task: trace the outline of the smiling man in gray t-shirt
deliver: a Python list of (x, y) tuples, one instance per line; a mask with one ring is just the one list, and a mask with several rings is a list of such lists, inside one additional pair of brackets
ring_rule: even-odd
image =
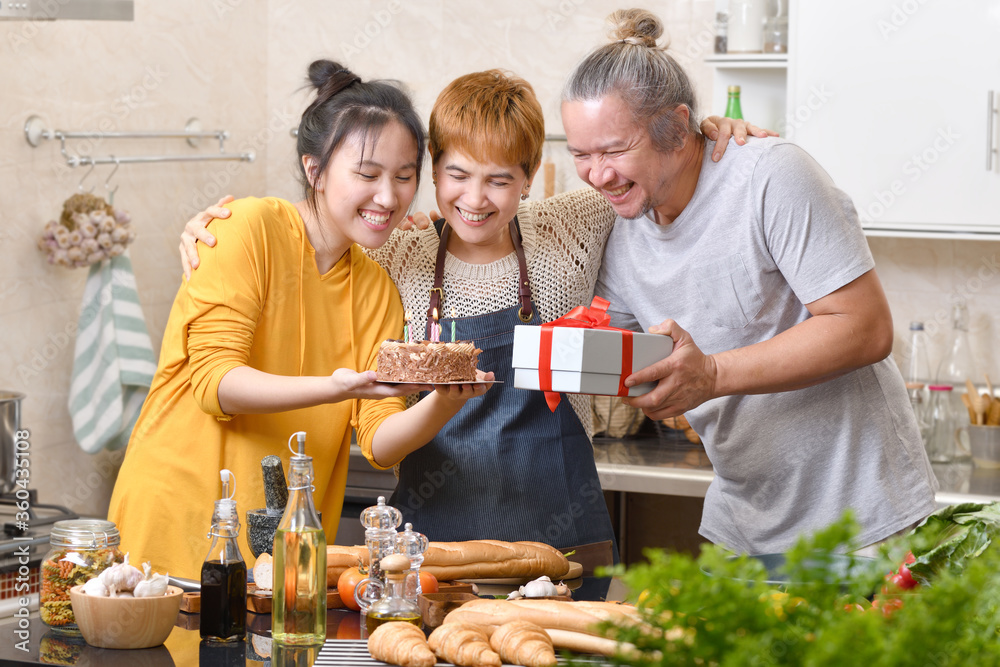
[(612, 325), (670, 335), (676, 344), (669, 358), (633, 374), (625, 384), (658, 381), (652, 393), (625, 401), (657, 419), (684, 413), (702, 438), (717, 475), (706, 496), (701, 533), (711, 540), (748, 553), (786, 551), (800, 534), (825, 527), (851, 508), (861, 525), (857, 548), (882, 540), (932, 512), (937, 484), (923, 448), (901, 376), (889, 358), (893, 339), (891, 315), (853, 204), (803, 150), (779, 139), (754, 139), (716, 164), (711, 158), (714, 147), (694, 126), (694, 94), (684, 71), (654, 43), (662, 29), (654, 15), (632, 10), (617, 16), (619, 40), (591, 52), (574, 71), (563, 95), (562, 112), (568, 147), (582, 179), (603, 194), (619, 216), (606, 248), (596, 293), (611, 301)]
[[(812, 317), (807, 306), (870, 272), (874, 264), (851, 202), (804, 151), (778, 139), (751, 139), (748, 145), (730, 152), (717, 164), (708, 159), (713, 144), (709, 141), (694, 196), (671, 225), (658, 225), (650, 218), (617, 221), (606, 248), (596, 292), (612, 303), (612, 325), (642, 331), (671, 318), (688, 333), (704, 354), (712, 355), (766, 341)], [(933, 478), (898, 370), (888, 357), (823, 382), (792, 391), (715, 397), (684, 413), (702, 438), (717, 475), (706, 496), (701, 532), (706, 538), (742, 551), (768, 553), (786, 550), (797, 533), (827, 526), (850, 506), (863, 527), (858, 546), (877, 541), (933, 512)]]

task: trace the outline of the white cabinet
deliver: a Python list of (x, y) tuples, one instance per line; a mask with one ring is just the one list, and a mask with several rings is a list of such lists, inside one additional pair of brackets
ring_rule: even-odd
[(744, 118), (756, 125), (777, 130), (784, 134), (782, 127), (785, 115), (787, 78), (786, 73), (788, 57), (784, 54), (750, 54), (744, 55), (715, 55), (704, 60), (714, 68), (713, 85), (713, 106), (705, 113), (722, 115), (726, 108), (728, 86), (737, 85), (741, 87), (741, 105)]
[(835, 182), (852, 197), (869, 235), (930, 236), (967, 238), (1000, 238), (1000, 157), (996, 152), (1000, 135), (995, 108), (1000, 102), (1000, 0), (954, 0), (950, 2), (845, 0), (822, 2), (804, 0), (793, 5), (787, 96), (787, 136), (807, 150), (829, 172)]

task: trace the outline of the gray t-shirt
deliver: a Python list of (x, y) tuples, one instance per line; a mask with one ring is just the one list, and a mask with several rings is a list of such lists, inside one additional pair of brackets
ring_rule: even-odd
[[(875, 266), (850, 198), (835, 187), (823, 169), (803, 150), (780, 139), (752, 139), (743, 147), (731, 144), (724, 159), (715, 164), (710, 158), (714, 143), (708, 141), (694, 197), (672, 224), (660, 227), (649, 218), (616, 221), (607, 246), (595, 293), (611, 301), (612, 325), (642, 331), (671, 317), (690, 334), (703, 353), (713, 354), (767, 340), (810, 317), (805, 305), (836, 291)], [(925, 453), (901, 375), (889, 358), (813, 387), (774, 394), (729, 396), (711, 400), (685, 414), (694, 429), (701, 435), (717, 476), (707, 491), (700, 533), (710, 540), (744, 552), (761, 554), (788, 550), (799, 534), (827, 526), (850, 507), (862, 527), (857, 546), (870, 544), (904, 528), (933, 511), (937, 483)]]

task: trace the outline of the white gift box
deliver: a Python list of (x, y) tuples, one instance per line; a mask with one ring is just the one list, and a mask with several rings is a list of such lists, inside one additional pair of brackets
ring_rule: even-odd
[[(552, 334), (551, 357), (551, 391), (617, 396), (622, 376), (622, 332), (606, 330), (555, 326), (551, 328)], [(515, 370), (514, 386), (523, 389), (539, 390), (539, 352), (542, 327), (518, 325), (514, 330), (512, 365)], [(662, 335), (632, 333), (632, 373), (667, 357), (672, 352), (673, 342), (670, 337)], [(652, 390), (656, 384), (652, 382), (634, 386), (629, 389), (628, 396), (639, 396)]]

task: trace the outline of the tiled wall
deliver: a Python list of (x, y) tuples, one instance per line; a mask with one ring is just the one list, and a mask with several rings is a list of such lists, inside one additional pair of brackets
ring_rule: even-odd
[[(170, 3), (136, 0), (135, 22), (0, 22), (0, 202), (3, 206), (0, 228), (0, 387), (26, 392), (24, 426), (32, 430), (32, 483), (44, 502), (65, 504), (84, 513), (104, 515), (121, 453), (84, 454), (74, 442), (66, 402), (72, 367), (72, 338), (62, 333), (77, 319), (85, 272), (49, 266), (34, 245), (43, 224), (58, 215), (63, 201), (76, 190), (83, 171), (66, 168), (53, 141), (31, 149), (21, 130), (28, 115), (37, 113), (52, 127), (67, 129), (180, 129), (188, 118), (197, 115), (205, 129), (224, 128), (231, 132), (230, 150), (255, 150), (255, 164), (184, 163), (124, 166), (116, 173), (116, 204), (132, 212), (140, 236), (130, 249), (144, 310), (156, 349), (179, 281), (177, 237), (190, 212), (223, 193), (298, 197), (293, 139), (289, 136), (308, 97), (301, 89), (309, 61), (324, 57), (342, 61), (364, 77), (397, 78), (407, 83), (425, 119), (438, 91), (458, 74), (493, 67), (507, 68), (529, 79), (542, 101), (550, 133), (562, 134), (557, 105), (563, 79), (586, 50), (603, 41), (606, 14), (625, 3), (590, 0), (513, 0), (485, 3), (462, 0), (376, 0), (369, 2), (318, 0), (176, 0)], [(994, 269), (994, 243), (872, 239), (871, 243), (894, 313), (899, 343), (911, 319), (937, 320), (946, 312), (949, 295), (957, 289), (969, 291), (974, 341), (987, 367), (1000, 379), (993, 347), (1000, 308), (1000, 283)], [(674, 55), (690, 70), (705, 113), (721, 109), (708, 107), (712, 72), (700, 61), (710, 50), (715, 0), (662, 0), (648, 5), (666, 20)], [(182, 141), (103, 141), (92, 147), (94, 155), (192, 151)], [(544, 156), (557, 164), (557, 191), (581, 186), (561, 144), (551, 144)], [(417, 199), (421, 209), (434, 205), (428, 178)], [(99, 168), (85, 184), (101, 190), (109, 168)], [(948, 324), (946, 314), (933, 340), (943, 342)]]

